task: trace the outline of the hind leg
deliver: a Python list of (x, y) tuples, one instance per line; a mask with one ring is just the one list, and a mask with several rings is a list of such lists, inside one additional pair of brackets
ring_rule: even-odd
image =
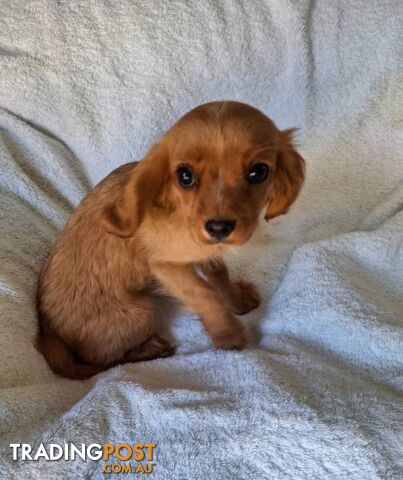
[(102, 366), (111, 366), (130, 361), (137, 361), (166, 356), (168, 352), (172, 353), (172, 346), (166, 341), (155, 335), (154, 310), (151, 297), (145, 294), (138, 294), (135, 296), (131, 295), (130, 298), (110, 299), (102, 304), (103, 308), (93, 309), (101, 313), (86, 322), (80, 336), (80, 346), (78, 352), (80, 357), (84, 362)]
[(128, 351), (124, 356), (121, 363), (128, 362), (132, 362), (150, 360), (166, 357), (173, 355), (175, 351), (175, 346), (165, 339), (156, 334), (154, 334), (145, 342), (139, 346)]

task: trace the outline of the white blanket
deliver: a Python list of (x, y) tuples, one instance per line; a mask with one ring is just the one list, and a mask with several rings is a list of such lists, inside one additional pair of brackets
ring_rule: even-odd
[[(401, 1), (181, 0), (173, 2), (153, 0), (22, 1), (0, 0), (0, 478), (103, 478), (101, 461), (12, 461), (10, 443), (29, 443), (36, 449), (40, 443), (157, 443), (154, 479), (402, 479), (403, 257), (403, 182)], [(215, 352), (196, 317), (177, 313), (169, 324), (179, 349), (174, 357), (118, 367), (85, 382), (63, 380), (52, 373), (32, 344), (36, 332), (35, 287), (38, 272), (58, 231), (88, 189), (121, 163), (141, 158), (146, 148), (181, 115), (195, 105), (216, 99), (236, 99), (260, 107), (282, 128), (299, 126), (298, 142), (307, 163), (307, 180), (302, 194), (289, 214), (261, 226), (251, 242), (230, 260), (234, 276), (256, 281), (264, 300), (262, 307), (245, 318), (252, 345), (243, 352)]]

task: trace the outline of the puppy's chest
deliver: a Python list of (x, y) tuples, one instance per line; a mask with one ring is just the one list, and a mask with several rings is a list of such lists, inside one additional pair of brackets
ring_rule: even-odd
[(188, 235), (184, 234), (183, 236), (166, 237), (164, 242), (157, 245), (150, 242), (148, 248), (150, 263), (193, 263), (216, 257), (220, 255), (224, 252), (225, 248), (224, 246), (202, 245), (198, 244)]

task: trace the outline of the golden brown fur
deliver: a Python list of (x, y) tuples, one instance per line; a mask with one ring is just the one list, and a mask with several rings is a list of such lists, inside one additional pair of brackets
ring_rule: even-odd
[[(243, 348), (246, 342), (244, 330), (234, 315), (245, 313), (258, 306), (259, 298), (253, 286), (243, 282), (231, 283), (221, 254), (232, 246), (244, 244), (254, 232), (261, 212), (265, 208), (265, 218), (269, 219), (286, 212), (299, 193), (304, 177), (304, 162), (292, 145), (292, 131), (280, 132), (263, 113), (247, 105), (235, 102), (214, 102), (197, 107), (179, 120), (148, 153), (142, 162), (124, 165), (113, 172), (91, 191), (74, 212), (57, 241), (41, 273), (38, 286), (38, 307), (40, 322), (38, 346), (55, 372), (70, 378), (86, 378), (115, 364), (167, 356), (174, 352), (171, 344), (155, 332), (153, 285), (159, 285), (201, 316), (207, 332), (217, 348)], [(206, 222), (210, 219), (230, 219), (236, 222), (234, 230), (226, 237), (218, 240), (206, 231)], [(269, 167), (268, 179), (257, 184), (247, 183), (250, 167), (258, 163)], [(180, 186), (176, 170), (185, 164), (197, 179), (197, 185), (188, 190)], [(202, 268), (204, 278), (195, 271), (196, 264)]]

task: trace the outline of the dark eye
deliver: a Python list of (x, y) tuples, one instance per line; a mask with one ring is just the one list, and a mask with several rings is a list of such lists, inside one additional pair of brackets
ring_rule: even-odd
[(252, 184), (256, 184), (264, 182), (267, 179), (269, 170), (267, 165), (264, 163), (258, 163), (254, 165), (253, 165), (248, 172), (247, 177), (248, 182)]
[(189, 166), (182, 165), (177, 168), (176, 173), (180, 186), (185, 189), (190, 189), (196, 186), (197, 184), (197, 176)]

